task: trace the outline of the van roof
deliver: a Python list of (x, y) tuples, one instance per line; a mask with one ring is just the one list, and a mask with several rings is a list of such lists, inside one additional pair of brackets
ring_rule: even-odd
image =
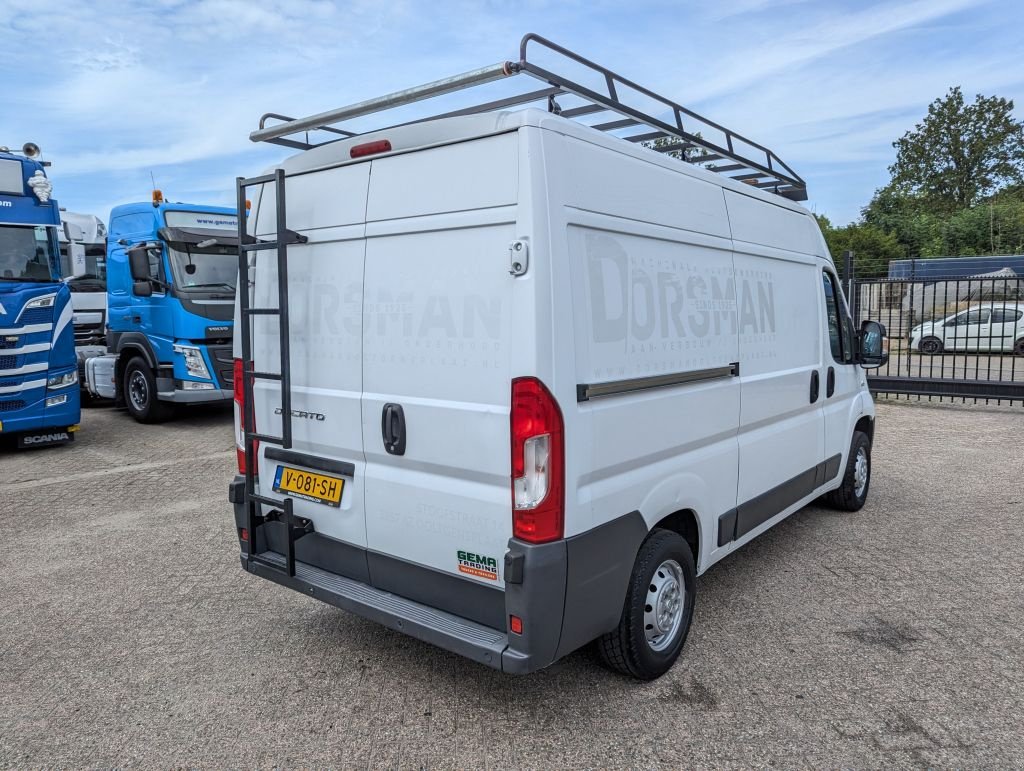
[[(500, 116), (508, 108), (544, 103), (549, 114), (569, 119), (614, 138), (618, 143), (655, 145), (649, 149), (665, 154), (681, 152), (683, 164), (701, 166), (727, 179), (798, 201), (807, 199), (806, 183), (771, 150), (581, 56), (532, 33), (521, 39), (519, 61), (507, 61), (299, 119), (267, 112), (249, 138), (306, 150), (358, 138), (364, 141), (379, 134), (381, 129), (358, 129), (349, 121), (393, 115), (394, 109), (481, 86), (523, 73), (543, 83), (545, 87), (415, 120), (412, 125), (497, 112)], [(583, 74), (582, 83), (550, 70), (550, 66), (568, 67), (568, 72)], [(319, 142), (311, 141), (310, 132), (326, 138)], [(531, 44), (540, 57), (526, 56)], [(438, 123), (448, 131), (459, 124)], [(389, 132), (404, 124), (388, 125)]]
[[(806, 209), (793, 201), (691, 163), (683, 163), (645, 146), (626, 142), (584, 124), (535, 108), (443, 118), (391, 127), (340, 140), (325, 143), (287, 158), (280, 166), (291, 174), (310, 172), (436, 146), (455, 143), (513, 131), (530, 126), (552, 131), (606, 147), (614, 151), (632, 156), (752, 197), (805, 214)], [(391, 151), (354, 158), (350, 154), (353, 147), (385, 139), (390, 143)]]

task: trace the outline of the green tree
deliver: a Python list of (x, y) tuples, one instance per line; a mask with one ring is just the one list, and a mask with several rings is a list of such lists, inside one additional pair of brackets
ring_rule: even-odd
[(854, 274), (860, 277), (870, 277), (883, 276), (887, 274), (889, 262), (894, 259), (900, 259), (906, 256), (905, 250), (894, 235), (885, 232), (878, 227), (863, 222), (850, 224), (836, 229), (824, 215), (816, 215), (830, 253), (841, 269), (842, 253), (848, 250), (854, 253)]
[(960, 87), (953, 87), (944, 98), (937, 99), (929, 106), (927, 117), (893, 144), (897, 151), (896, 162), (889, 168), (894, 186), (903, 192), (925, 197), (934, 203), (949, 209), (963, 208), (975, 204), (984, 196), (995, 192), (1005, 184), (1024, 184), (1024, 123), (1013, 118), (1014, 101), (1001, 98), (978, 95), (972, 104), (966, 104)]

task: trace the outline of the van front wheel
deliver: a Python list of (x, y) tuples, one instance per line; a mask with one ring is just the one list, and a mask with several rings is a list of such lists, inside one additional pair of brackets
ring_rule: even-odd
[(157, 423), (169, 419), (172, 406), (158, 399), (156, 379), (147, 363), (140, 357), (134, 357), (128, 362), (124, 372), (123, 386), (124, 400), (130, 414), (140, 423)]
[(643, 680), (652, 680), (664, 674), (678, 658), (688, 633), (694, 608), (696, 577), (693, 555), (687, 542), (675, 532), (656, 528), (648, 536), (639, 550), (630, 579), (619, 626), (597, 640), (597, 650), (602, 663), (612, 670)]
[(840, 487), (826, 494), (823, 500), (833, 508), (851, 512), (860, 510), (865, 504), (870, 483), (871, 465), (871, 443), (866, 433), (854, 431), (846, 468)]

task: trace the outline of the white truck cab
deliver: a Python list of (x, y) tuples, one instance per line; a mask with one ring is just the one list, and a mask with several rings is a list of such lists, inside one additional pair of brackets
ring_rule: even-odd
[[(524, 38), (520, 60), (256, 132), (253, 137), (303, 148), (265, 176), (239, 181), (239, 209), (251, 201), (239, 258), (251, 291), (238, 293), (235, 388), (240, 473), (230, 490), (245, 570), (507, 672), (532, 672), (593, 641), (610, 667), (644, 680), (662, 675), (679, 655), (690, 626), (699, 573), (820, 496), (841, 509), (859, 510), (868, 495), (874, 411), (863, 368), (884, 362), (880, 325), (854, 330), (832, 260), (812, 215), (790, 199), (803, 197), (803, 182), (771, 152), (727, 130), (721, 143), (682, 127), (695, 114), (658, 97), (679, 120), (644, 113), (621, 100), (630, 82), (533, 35)], [(336, 127), (341, 120), (515, 74), (543, 79), (545, 89), (431, 119), (358, 134)], [(605, 95), (538, 68), (526, 54), (528, 44), (569, 56), (608, 77)], [(641, 138), (667, 137), (704, 153), (695, 165), (643, 146)], [(337, 140), (309, 147), (293, 136), (319, 126)], [(528, 108), (529, 97), (547, 103), (547, 110)]]

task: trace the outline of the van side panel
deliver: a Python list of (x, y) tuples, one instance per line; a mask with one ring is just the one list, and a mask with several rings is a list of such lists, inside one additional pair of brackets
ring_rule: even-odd
[[(500, 568), (511, 532), (511, 506), (509, 454), (510, 349), (513, 344), (512, 278), (508, 271), (508, 245), (517, 235), (517, 141), (514, 133), (374, 161), (370, 180), (364, 289), (362, 430), (366, 459), (366, 525), (369, 550), (495, 590), (504, 586)], [(400, 407), (404, 418), (404, 453), (389, 452), (383, 437), (386, 406)], [(374, 573), (371, 560), (371, 573), (376, 586), (387, 585), (387, 572)]]
[[(579, 495), (592, 501), (592, 521), (579, 529), (587, 530), (639, 510), (648, 528), (675, 511), (688, 508), (712, 521), (735, 506), (740, 388), (731, 368), (738, 360), (735, 277), (722, 189), (649, 163), (639, 163), (588, 143), (565, 140), (565, 167), (551, 169), (573, 181), (565, 200), (566, 240), (572, 277), (573, 332), (576, 340), (574, 367), (580, 400), (576, 406), (580, 420), (589, 424), (590, 447), (574, 446), (574, 451), (589, 454), (589, 471), (581, 477)], [(615, 389), (629, 381), (688, 375), (710, 379), (632, 391), (627, 383), (623, 391), (588, 397), (585, 385)], [(635, 552), (623, 556), (631, 569)], [(614, 209), (619, 216), (595, 212)]]

